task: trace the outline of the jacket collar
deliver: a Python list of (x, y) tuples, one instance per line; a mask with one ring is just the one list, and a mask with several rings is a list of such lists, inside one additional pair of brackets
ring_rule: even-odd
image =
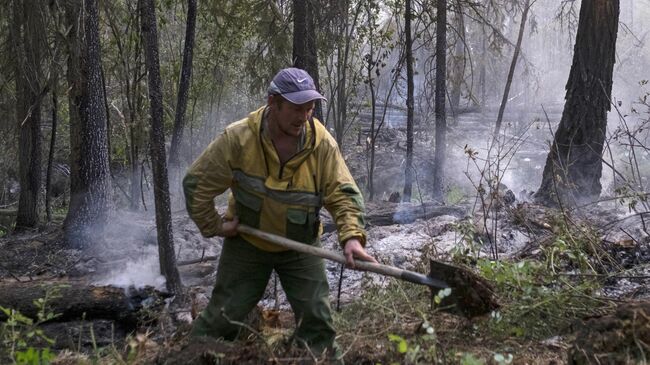
[[(317, 119), (312, 118), (306, 123), (305, 130), (305, 137), (303, 147), (301, 151), (296, 153), (282, 168), (287, 171), (294, 170), (304, 162), (315, 148), (319, 145), (322, 140), (322, 134), (324, 130)], [(263, 106), (249, 114), (248, 121), (248, 125), (251, 130), (260, 144), (262, 148), (267, 169), (269, 165), (268, 162), (273, 161), (279, 166), (280, 164), (279, 159), (270, 138), (262, 136), (263, 119), (266, 106)], [(274, 172), (267, 171), (269, 174)]]

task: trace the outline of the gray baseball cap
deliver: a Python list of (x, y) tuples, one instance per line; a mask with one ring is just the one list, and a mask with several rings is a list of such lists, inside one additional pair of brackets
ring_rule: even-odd
[(280, 95), (293, 104), (303, 104), (315, 100), (326, 100), (326, 98), (317, 91), (312, 77), (304, 70), (296, 68), (286, 68), (281, 70), (275, 75), (268, 88), (268, 95)]

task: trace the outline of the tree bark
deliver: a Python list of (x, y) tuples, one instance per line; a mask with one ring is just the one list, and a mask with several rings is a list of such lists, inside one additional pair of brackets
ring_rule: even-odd
[(371, 7), (367, 3), (366, 8), (368, 19), (368, 23), (369, 35), (368, 39), (369, 45), (369, 52), (367, 56), (367, 81), (370, 93), (371, 114), (370, 139), (370, 152), (368, 178), (368, 189), (369, 195), (368, 200), (371, 201), (374, 199), (375, 190), (374, 183), (375, 157), (376, 150), (375, 135), (376, 111), (376, 100), (374, 80), (372, 74), (376, 65), (374, 50), (373, 27), (373, 19)]
[(619, 13), (619, 0), (582, 0), (572, 66), (566, 88), (565, 105), (560, 123), (555, 133), (554, 140), (547, 158), (540, 187), (536, 195), (539, 200), (548, 203), (581, 204), (597, 200), (601, 191), (602, 155), (607, 125), (607, 113), (610, 109), (610, 102)]
[(447, 48), (446, 35), (447, 19), (446, 0), (437, 0), (437, 7), (436, 34), (436, 71), (435, 94), (435, 144), (434, 163), (433, 186), (433, 196), (435, 200), (443, 200), (443, 185), (446, 151), (446, 131), (447, 127), (446, 122), (445, 97), (446, 93), (446, 46)]
[(460, 104), (461, 90), (464, 77), (465, 63), (465, 28), (463, 10), (461, 1), (457, 0), (456, 3), (458, 8), (456, 16), (456, 25), (457, 31), (456, 42), (454, 48), (452, 80), (452, 85), (450, 95), (450, 105), (452, 116), (457, 117)]
[[(318, 52), (316, 34), (316, 12), (315, 7), (311, 0), (293, 0), (294, 25), (293, 34), (293, 66), (307, 71), (313, 79), (317, 90), (320, 90), (318, 66)], [(313, 116), (322, 121), (322, 108), (321, 101), (317, 99), (314, 110)]]
[(169, 160), (170, 170), (174, 171), (178, 168), (179, 160), (179, 147), (182, 139), (185, 122), (185, 115), (187, 107), (192, 69), (192, 63), (195, 33), (197, 0), (188, 0), (188, 5), (186, 29), (184, 49), (178, 93), (175, 117), (174, 125), (171, 143)]
[(151, 146), (150, 150), (154, 182), (154, 192), (158, 248), (161, 273), (166, 279), (166, 287), (172, 293), (182, 297), (182, 287), (179, 273), (177, 268), (173, 240), (170, 201), (163, 127), (162, 84), (160, 74), (159, 50), (154, 0), (140, 0), (141, 23), (144, 43), (145, 61), (148, 73), (148, 84), (151, 118)]
[(19, 161), (20, 193), (15, 228), (15, 232), (37, 227), (39, 223), (38, 208), (38, 203), (42, 180), (41, 175), (41, 101), (39, 96), (42, 82), (41, 67), (41, 48), (44, 43), (40, 7), (30, 3), (14, 0), (14, 16), (12, 28), (15, 35), (14, 42), (16, 90), (17, 95), (16, 112), (18, 127), (20, 132), (18, 157)]
[(522, 16), (517, 42), (514, 51), (513, 56), (508, 74), (506, 83), (495, 126), (494, 135), (496, 139), (499, 134), (504, 112), (506, 107), (510, 89), (518, 60), (524, 33), (526, 23), (530, 6), (530, 0), (526, 0)]
[[(70, 247), (84, 248), (89, 247), (92, 241), (99, 239), (110, 209), (111, 187), (108, 153), (106, 113), (101, 71), (101, 55), (99, 31), (99, 13), (96, 1), (86, 1), (83, 13), (79, 3), (73, 0), (68, 0), (66, 4), (66, 17), (70, 30), (68, 34), (69, 55), (68, 62), (68, 81), (70, 85), (70, 134), (71, 156), (71, 196), (69, 209), (64, 223), (65, 239)], [(79, 20), (83, 20), (83, 28), (78, 27)]]
[(46, 180), (45, 191), (46, 189), (45, 204), (47, 220), (50, 223), (52, 219), (51, 204), (51, 185), (54, 154), (56, 143), (56, 138), (58, 123), (58, 101), (56, 89), (57, 82), (55, 81), (52, 91), (52, 124), (50, 142), (48, 154)]
[(407, 97), (406, 101), (407, 109), (407, 146), (405, 170), (405, 182), (403, 192), (403, 202), (410, 202), (412, 193), (413, 159), (413, 145), (414, 101), (413, 63), (411, 28), (411, 0), (405, 0), (405, 12), (404, 16), (405, 22), (405, 48), (407, 79)]

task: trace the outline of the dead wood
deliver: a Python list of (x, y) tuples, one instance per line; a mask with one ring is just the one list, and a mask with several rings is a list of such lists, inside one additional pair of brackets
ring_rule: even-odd
[[(53, 321), (67, 321), (77, 319), (109, 319), (124, 323), (136, 324), (141, 310), (146, 308), (153, 309), (160, 305), (167, 294), (159, 292), (152, 288), (136, 289), (127, 290), (111, 286), (95, 286), (83, 281), (63, 279), (50, 281), (30, 281), (26, 282), (10, 281), (0, 282), (0, 306), (17, 310), (21, 313), (31, 318), (37, 318), (38, 308), (33, 304), (36, 300), (50, 296), (47, 300), (48, 311), (58, 315)], [(4, 313), (0, 313), (0, 320), (6, 320)]]
[[(465, 214), (465, 209), (458, 206), (442, 206), (438, 203), (432, 202), (426, 202), (423, 204), (415, 204), (407, 203), (403, 204), (386, 202), (383, 202), (379, 205), (369, 204), (367, 213), (365, 218), (368, 226), (385, 226), (399, 224), (409, 224), (414, 222), (419, 219), (429, 219), (440, 216), (447, 215), (458, 217), (463, 217)], [(324, 233), (333, 231), (337, 228), (330, 219), (323, 220)]]

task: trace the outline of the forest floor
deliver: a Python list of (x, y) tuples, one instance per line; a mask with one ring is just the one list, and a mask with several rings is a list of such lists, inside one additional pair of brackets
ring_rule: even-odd
[[(429, 291), (424, 287), (367, 273), (345, 270), (340, 296), (338, 286), (341, 271), (339, 264), (328, 264), (332, 304), (335, 309), (334, 318), (339, 335), (337, 340), (348, 364), (407, 364), (452, 363), (465, 364), (498, 363), (535, 364), (592, 363), (597, 353), (603, 363), (632, 363), (646, 360), (650, 335), (650, 268), (650, 241), (633, 215), (622, 215), (610, 209), (598, 208), (587, 214), (568, 214), (571, 224), (562, 224), (563, 214), (531, 203), (513, 202), (488, 219), (496, 219), (498, 261), (493, 258), (489, 239), (483, 227), (492, 225), (480, 217), (444, 215), (408, 223), (369, 227), (369, 252), (382, 262), (425, 273), (429, 257), (464, 264), (491, 281), (502, 307), (486, 316), (470, 319), (442, 312), (432, 303)], [(310, 355), (289, 346), (294, 320), (285, 298), (272, 279), (261, 303), (246, 322), (241, 340), (231, 343), (188, 340), (189, 321), (207, 302), (214, 278), (219, 248), (218, 239), (203, 240), (185, 214), (174, 215), (174, 228), (182, 278), (188, 294), (186, 302), (170, 304), (168, 300), (144, 309), (138, 324), (127, 325), (114, 318), (79, 318), (59, 325), (47, 321), (38, 325), (44, 335), (57, 341), (47, 346), (56, 355), (53, 364), (95, 363), (160, 363), (175, 364), (250, 363), (310, 363)], [(103, 246), (84, 252), (63, 247), (61, 227), (55, 224), (41, 231), (0, 239), (0, 284), (13, 286), (32, 282), (52, 284), (74, 280), (97, 286), (112, 285), (125, 288), (152, 286), (164, 291), (163, 283), (156, 273), (154, 218), (134, 213), (123, 213), (117, 222), (116, 232), (105, 233)], [(398, 204), (383, 202), (368, 205), (370, 219), (374, 210), (400, 209)], [(336, 233), (328, 232), (323, 235), (323, 247), (336, 249)], [(34, 335), (32, 325), (16, 325), (17, 336)], [(602, 337), (589, 341), (586, 356), (584, 340), (597, 335)], [(187, 264), (190, 259), (208, 258), (201, 263)], [(4, 346), (12, 342), (4, 333)]]
[[(468, 115), (450, 134), (448, 181), (440, 211), (426, 197), (425, 186), (431, 166), (429, 141), (420, 135), (416, 146), (414, 200), (419, 203), (399, 204), (385, 201), (401, 189), (404, 149), (402, 132), (388, 129), (378, 137), (375, 201), (367, 203), (369, 253), (383, 263), (423, 273), (429, 271), (429, 259), (448, 261), (468, 268), (491, 283), (501, 307), (485, 316), (469, 319), (443, 311), (439, 303), (448, 293), (438, 292), (433, 302), (428, 288), (368, 273), (342, 269), (338, 263), (326, 264), (338, 343), (348, 364), (533, 364), (646, 363), (650, 355), (650, 240), (646, 224), (650, 219), (643, 201), (613, 199), (610, 192), (604, 192), (605, 202), (573, 210), (552, 209), (532, 203), (530, 191), (539, 185), (545, 154), (543, 140), (548, 121), (535, 115), (518, 118), (534, 120), (532, 125), (516, 126), (510, 134), (520, 136), (505, 140), (491, 155), (504, 164), (485, 163), (489, 154), (472, 144), (484, 138), (484, 115)], [(60, 219), (36, 232), (0, 238), (0, 306), (35, 313), (33, 321), (7, 309), (0, 317), (6, 323), (0, 335), (0, 364), (16, 362), (37, 363), (46, 358), (57, 364), (285, 364), (314, 363), (312, 356), (290, 345), (295, 320), (275, 276), (271, 280), (258, 307), (242, 325), (241, 339), (231, 343), (188, 339), (187, 334), (192, 320), (207, 303), (214, 283), (221, 240), (203, 238), (180, 206), (173, 214), (173, 229), (179, 268), (186, 293), (184, 302), (165, 296), (164, 279), (159, 275), (154, 213), (117, 211), (92, 248), (82, 251), (64, 247)], [(367, 145), (351, 140), (343, 154), (360, 187), (367, 185)], [(6, 303), (9, 293), (42, 284), (51, 289), (42, 291), (45, 300), (32, 302), (34, 295)], [(96, 300), (97, 305), (128, 304), (123, 314), (109, 316), (87, 310)], [(338, 251), (337, 233), (326, 231), (321, 239), (323, 247)], [(88, 288), (88, 300), (77, 299), (65, 285)], [(121, 292), (97, 299), (96, 288), (122, 287)], [(476, 183), (483, 181), (484, 196), (477, 195)], [(476, 150), (482, 160), (469, 157)], [(485, 179), (502, 183), (487, 184)], [(626, 209), (636, 203), (636, 210)]]

